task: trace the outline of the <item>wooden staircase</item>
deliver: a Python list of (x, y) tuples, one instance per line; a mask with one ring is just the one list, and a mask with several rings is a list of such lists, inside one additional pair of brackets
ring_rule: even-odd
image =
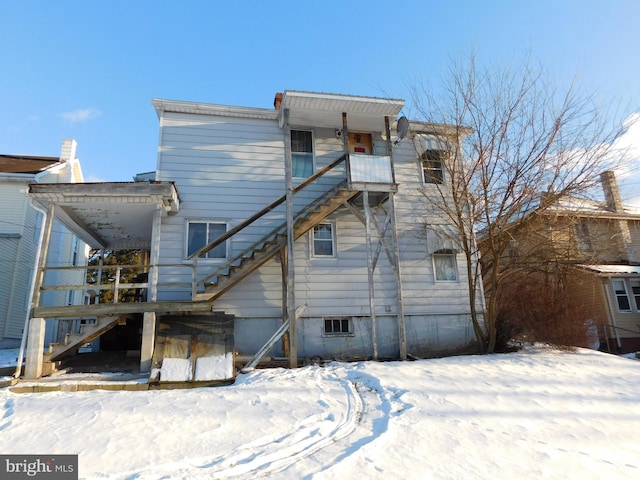
[(69, 333), (65, 335), (63, 342), (59, 343), (51, 343), (49, 346), (49, 351), (44, 353), (43, 359), (45, 364), (54, 362), (66, 356), (73, 354), (83, 345), (93, 340), (117, 325), (122, 325), (126, 323), (126, 316), (121, 315), (119, 316), (107, 316), (97, 317), (95, 323), (82, 325), (79, 333)]
[[(287, 245), (287, 227), (286, 222), (279, 225), (251, 246), (225, 263), (199, 282), (205, 288), (194, 296), (193, 301), (213, 301), (248, 276), (266, 262), (278, 254)], [(360, 192), (347, 188), (346, 182), (342, 182), (334, 187), (312, 202), (294, 216), (294, 238), (297, 239), (325, 219)]]

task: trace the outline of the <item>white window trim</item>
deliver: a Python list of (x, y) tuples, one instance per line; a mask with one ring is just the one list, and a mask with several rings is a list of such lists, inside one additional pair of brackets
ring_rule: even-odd
[[(440, 150), (428, 149), (421, 153), (418, 158), (421, 182), (424, 188), (431, 185), (444, 185), (446, 178), (446, 171), (444, 163), (444, 159), (447, 154), (447, 150)], [(429, 151), (435, 151), (439, 152), (439, 159), (441, 166), (441, 170), (440, 168), (442, 179), (438, 182), (434, 181), (432, 182), (428, 182), (425, 177), (424, 165), (424, 161), (423, 156)]]
[[(437, 251), (432, 253), (432, 264), (434, 279), (434, 283), (448, 283), (450, 284), (455, 283), (459, 283), (459, 273), (458, 268), (457, 255), (455, 251), (449, 253), (439, 252)], [(455, 279), (451, 280), (442, 280), (437, 278), (436, 261), (436, 256), (447, 256), (453, 258), (453, 266), (455, 275)]]
[[(227, 232), (230, 230), (230, 223), (228, 220), (215, 218), (186, 218), (184, 226), (184, 233), (183, 248), (184, 260), (191, 261), (187, 259), (189, 255), (188, 251), (189, 235), (189, 227), (190, 223), (203, 223), (224, 224)], [(229, 259), (230, 249), (230, 239), (225, 240), (225, 256), (220, 258), (215, 258), (199, 257), (197, 262), (202, 262), (221, 263)]]
[(326, 259), (337, 258), (337, 236), (336, 225), (335, 221), (324, 221), (317, 224), (316, 226), (323, 225), (331, 225), (332, 243), (332, 255), (327, 255), (315, 254), (314, 244), (315, 240), (314, 234), (315, 226), (309, 231), (309, 237), (310, 241), (309, 246), (310, 250), (310, 256), (313, 258)]
[[(311, 175), (315, 174), (317, 165), (316, 164), (316, 150), (315, 145), (316, 141), (316, 137), (314, 129), (301, 127), (291, 127), (289, 131), (302, 131), (311, 133), (311, 140), (312, 150), (311, 154), (312, 162), (312, 170)], [(309, 177), (293, 176), (293, 171), (292, 174), (292, 179), (295, 181), (302, 181)], [(294, 152), (291, 150), (292, 157), (296, 153), (301, 153), (299, 152)], [(293, 166), (293, 160), (292, 163)]]
[[(638, 313), (637, 305), (634, 309), (635, 303), (635, 298), (630, 294), (631, 290), (629, 281), (630, 279), (622, 277), (614, 277), (610, 279), (610, 288), (613, 299), (617, 313), (627, 314), (634, 313)], [(619, 304), (618, 299), (618, 295), (615, 290), (614, 285), (614, 281), (621, 281), (625, 290), (625, 294), (630, 307), (628, 310), (621, 310)]]

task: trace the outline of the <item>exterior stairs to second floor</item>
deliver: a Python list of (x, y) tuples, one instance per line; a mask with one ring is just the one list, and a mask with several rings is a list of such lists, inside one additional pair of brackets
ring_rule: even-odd
[[(200, 282), (204, 287), (204, 291), (198, 292), (192, 300), (199, 301), (206, 300), (212, 302), (218, 297), (237, 284), (284, 249), (287, 243), (287, 227), (286, 222), (279, 225), (258, 241), (242, 252), (226, 262)], [(348, 188), (346, 182), (342, 182), (328, 191), (294, 215), (294, 239), (297, 239), (317, 225), (359, 193), (359, 191)]]

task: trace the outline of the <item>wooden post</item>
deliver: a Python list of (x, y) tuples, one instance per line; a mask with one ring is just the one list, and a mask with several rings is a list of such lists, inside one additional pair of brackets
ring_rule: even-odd
[(297, 334), (295, 312), (295, 277), (294, 244), (295, 240), (294, 231), (294, 221), (293, 200), (294, 190), (292, 176), (291, 129), (289, 123), (289, 109), (285, 108), (283, 112), (284, 118), (284, 132), (285, 174), (286, 202), (287, 238), (287, 318), (289, 321), (289, 354), (290, 368), (297, 368), (298, 364), (297, 353)]
[(377, 324), (375, 308), (374, 270), (371, 237), (371, 213), (369, 204), (368, 191), (364, 189), (363, 194), (363, 204), (365, 216), (365, 224), (367, 251), (368, 282), (369, 286), (369, 306), (371, 322), (371, 330), (373, 353), (373, 359), (378, 360), (377, 333)]
[[(287, 248), (281, 248), (279, 255), (281, 265), (282, 287), (282, 300), (283, 322), (285, 324), (287, 320), (288, 298), (288, 280), (287, 282), (288, 275)], [(290, 339), (289, 333), (287, 330), (282, 337), (282, 343), (283, 353), (285, 357), (289, 357), (290, 351), (289, 343)]]
[[(152, 238), (150, 250), (150, 260), (149, 258), (150, 269), (147, 281), (148, 285), (148, 289), (147, 302), (157, 302), (158, 267), (160, 252), (160, 231), (162, 210), (162, 206), (157, 206), (154, 215), (152, 231)], [(152, 361), (155, 344), (156, 325), (157, 317), (155, 312), (143, 312), (143, 328), (140, 355), (140, 372), (150, 372), (152, 367)]]
[(348, 137), (349, 133), (348, 130), (347, 113), (342, 111), (342, 126), (343, 124), (342, 130), (343, 146), (344, 154), (346, 155), (345, 166), (347, 182), (351, 187), (351, 182), (350, 163), (348, 155), (349, 155), (348, 144)]
[[(396, 287), (396, 294), (399, 349), (400, 357), (404, 361), (407, 357), (406, 334), (406, 328), (403, 305), (402, 280), (401, 273), (396, 215), (395, 202), (395, 193), (391, 191), (389, 199), (391, 224), (393, 251), (394, 261), (391, 262), (394, 268)], [(393, 181), (395, 185), (395, 174), (393, 160), (393, 149), (390, 130), (389, 117), (385, 115), (385, 126), (387, 153), (390, 157)]]
[[(43, 318), (30, 318), (27, 328), (27, 354), (25, 368), (25, 377), (31, 379), (39, 378), (42, 374), (46, 320)], [(55, 210), (55, 204), (50, 204), (43, 227), (40, 249), (36, 271), (34, 273), (35, 277), (34, 286), (31, 302), (30, 317), (32, 309), (39, 306), (40, 302), (42, 284), (44, 279), (46, 263), (50, 242)]]

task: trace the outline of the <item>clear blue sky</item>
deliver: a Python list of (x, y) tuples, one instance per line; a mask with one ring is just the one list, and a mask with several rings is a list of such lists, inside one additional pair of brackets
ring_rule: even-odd
[(460, 57), (476, 49), (479, 60), (502, 64), (520, 59), (527, 51), (548, 70), (559, 88), (576, 79), (585, 89), (596, 91), (603, 104), (618, 103), (631, 106), (630, 112), (640, 110), (640, 0), (519, 0), (311, 1), (131, 1), (1, 0), (0, 5), (0, 153), (58, 156), (63, 138), (75, 138), (86, 181), (130, 181), (135, 173), (155, 170), (159, 124), (150, 99), (159, 98), (271, 108), (275, 92), (287, 89), (408, 98), (408, 85), (416, 81), (438, 82), (451, 57)]

